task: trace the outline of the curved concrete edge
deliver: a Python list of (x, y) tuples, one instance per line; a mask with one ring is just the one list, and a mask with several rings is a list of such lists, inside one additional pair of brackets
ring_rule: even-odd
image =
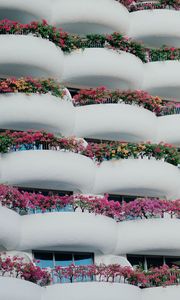
[(4, 77), (9, 76), (15, 76), (20, 77), (25, 76), (48, 77), (52, 76), (56, 78), (61, 78), (63, 73), (64, 59), (64, 55), (60, 48), (56, 47), (54, 43), (50, 42), (50, 41), (39, 37), (35, 37), (30, 35), (0, 35), (0, 45), (1, 43), (0, 52), (0, 59), (1, 73)]
[(118, 236), (116, 249), (114, 254), (123, 253), (131, 253), (143, 251), (150, 251), (162, 249), (165, 250), (169, 250), (169, 244), (171, 249), (172, 250), (176, 250), (180, 248), (179, 232), (178, 227), (180, 230), (180, 223), (178, 219), (156, 219), (152, 218), (152, 219), (132, 221), (120, 222), (118, 225)]
[(125, 140), (131, 142), (138, 142), (150, 140), (152, 142), (160, 142), (162, 141), (177, 145), (180, 145), (180, 137), (178, 129), (180, 120), (179, 115), (174, 115), (158, 117), (150, 111), (138, 106), (120, 103), (116, 104), (106, 104), (90, 105), (75, 107), (73, 105), (71, 95), (66, 88), (67, 95), (63, 99), (47, 94), (33, 94), (13, 93), (0, 95), (0, 127), (5, 129), (22, 130), (34, 129), (35, 130), (44, 130), (55, 133), (60, 133), (65, 136), (71, 136), (95, 138), (115, 140)]
[[(171, 249), (176, 250), (180, 248), (179, 233), (180, 222), (179, 219), (154, 219), (125, 221), (118, 223), (115, 220), (105, 216), (79, 212), (66, 213), (58, 212), (21, 216), (7, 208), (1, 206), (0, 213), (1, 220), (0, 239), (0, 245), (4, 248), (8, 250), (24, 251), (34, 249), (45, 249), (51, 247), (57, 247), (62, 250), (91, 251), (98, 253), (97, 262), (112, 263), (120, 263), (118, 255), (123, 255), (126, 253), (131, 253), (140, 251), (165, 250), (169, 249), (169, 242), (171, 245)], [(127, 261), (122, 258), (123, 264), (127, 265)], [(49, 238), (47, 239), (47, 234)]]
[[(98, 165), (88, 157), (82, 155), (66, 151), (40, 150), (31, 150), (27, 151), (21, 151), (13, 152), (1, 155), (0, 166), (0, 182), (25, 187), (43, 188), (67, 190), (87, 194), (118, 193), (132, 195), (143, 196), (164, 197), (168, 199), (178, 199), (180, 195), (180, 189), (179, 185), (180, 179), (180, 171), (177, 167), (165, 162), (151, 159), (128, 159), (105, 161)], [(158, 180), (162, 177), (163, 181)]]
[(47, 130), (48, 132), (59, 133), (65, 136), (72, 136), (75, 123), (75, 118), (74, 107), (70, 97), (66, 102), (66, 97), (60, 98), (53, 96), (49, 94), (32, 94), (14, 93), (16, 94), (10, 93), (12, 94), (1, 94), (0, 97), (0, 128), (18, 130), (26, 130), (30, 129), (39, 130)]
[[(116, 193), (134, 195), (142, 196), (163, 197), (170, 199), (178, 199), (180, 195), (180, 189), (179, 185), (180, 179), (180, 170), (176, 167), (170, 164), (155, 160), (141, 159), (129, 159), (125, 160), (124, 159), (120, 160), (114, 160), (106, 162), (107, 161), (102, 162), (98, 168), (97, 167), (95, 185), (93, 190), (95, 194), (108, 193)], [(163, 178), (163, 181), (158, 179)]]
[(103, 283), (97, 282), (66, 284), (58, 284), (44, 288), (23, 280), (11, 278), (0, 278), (0, 297), (4, 300), (33, 300), (59, 300), (60, 297), (63, 300), (82, 300), (86, 299), (89, 300), (93, 299), (98, 300), (145, 300), (157, 299), (162, 300), (168, 300), (171, 298), (175, 300), (179, 299), (180, 286), (165, 287), (167, 288), (160, 287), (148, 288), (141, 290), (140, 288), (130, 285), (126, 284), (114, 283)]
[[(154, 46), (159, 47), (163, 44), (176, 47), (180, 47), (180, 33), (178, 29), (180, 26), (180, 11), (173, 10), (167, 9), (155, 9), (153, 10), (143, 10), (130, 13), (130, 24), (129, 28), (128, 35), (129, 36), (136, 40), (138, 39), (147, 44), (152, 42), (151, 47), (154, 41)], [(167, 22), (167, 18), (168, 20), (170, 22)]]

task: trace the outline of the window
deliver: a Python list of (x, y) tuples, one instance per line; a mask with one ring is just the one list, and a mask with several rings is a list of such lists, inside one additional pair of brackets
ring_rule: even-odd
[(21, 191), (23, 191), (31, 193), (40, 193), (45, 196), (48, 196), (49, 194), (62, 196), (71, 195), (74, 193), (71, 191), (66, 191), (52, 190), (44, 189), (30, 188), (22, 187), (24, 188), (18, 187), (17, 188)]
[(79, 253), (61, 252), (57, 252), (39, 251), (33, 251), (33, 255), (36, 261), (37, 259), (38, 263), (36, 264), (42, 268), (46, 268), (48, 267), (53, 268), (56, 266), (64, 266), (64, 267), (68, 266), (73, 263), (73, 264), (78, 266), (81, 265), (89, 265), (93, 264), (94, 260), (94, 256), (93, 253)]
[(170, 268), (173, 264), (174, 265), (180, 266), (180, 257), (161, 256), (153, 255), (146, 255), (127, 254), (127, 258), (132, 265), (134, 267), (138, 265), (143, 266), (141, 267), (145, 270), (147, 270), (152, 267), (159, 267), (163, 265), (164, 264), (168, 265)]
[(76, 88), (68, 87), (67, 88), (69, 91), (72, 97), (73, 97), (78, 94), (78, 93), (80, 89)]
[(122, 195), (109, 194), (109, 200), (112, 200), (120, 202), (120, 203), (124, 201), (127, 202), (127, 203), (132, 201), (136, 199), (137, 198), (139, 197), (137, 196)]
[[(48, 268), (48, 267), (52, 269), (52, 277), (53, 283), (57, 283), (61, 280), (55, 275), (53, 269), (57, 266), (67, 267), (73, 263), (73, 264), (77, 266), (86, 265), (84, 266), (92, 265), (94, 262), (94, 257), (93, 253), (79, 253), (61, 252), (57, 252), (39, 251), (35, 251), (33, 252), (34, 258), (39, 262), (35, 263), (42, 268)], [(63, 278), (62, 277), (61, 282), (65, 283), (71, 281), (67, 278)], [(83, 279), (80, 277), (75, 279), (77, 280), (75, 281), (80, 281)], [(88, 277), (87, 276), (86, 280), (91, 280), (94, 278)]]

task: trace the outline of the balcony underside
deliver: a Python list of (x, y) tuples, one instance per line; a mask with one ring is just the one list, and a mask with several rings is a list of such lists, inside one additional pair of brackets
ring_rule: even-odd
[(64, 97), (64, 99), (60, 98), (47, 94), (31, 94), (27, 95), (22, 93), (0, 94), (0, 127), (1, 129), (26, 130), (30, 129), (39, 130), (45, 130), (49, 132), (60, 133), (65, 136), (72, 136), (75, 122), (75, 117), (74, 108), (70, 98), (68, 102)]
[(125, 104), (107, 104), (89, 105), (78, 107), (73, 106), (71, 97), (62, 99), (48, 94), (43, 95), (33, 94), (27, 95), (22, 93), (0, 94), (0, 129), (25, 130), (31, 129), (38, 130), (44, 130), (55, 133), (60, 133), (65, 136), (72, 136), (110, 140), (120, 140), (132, 142), (140, 142), (144, 141), (159, 142), (163, 141), (169, 143), (180, 146), (180, 133), (177, 129), (180, 125), (180, 120), (179, 115), (172, 115), (160, 117), (156, 117), (155, 114), (141, 107)]
[(37, 37), (32, 36), (14, 35), (0, 35), (0, 41), (1, 45), (0, 52), (0, 77), (16, 76), (19, 77), (25, 76), (46, 77), (54, 77), (70, 86), (81, 87), (93, 87), (103, 85), (113, 89), (117, 88), (128, 89), (143, 89), (149, 91), (150, 93), (168, 98), (176, 98), (180, 101), (180, 61), (166, 61), (143, 63), (139, 58), (132, 54), (123, 51), (117, 52), (118, 51), (102, 48), (91, 48), (81, 49), (74, 51), (70, 54), (64, 55), (61, 50), (50, 41)]
[(117, 223), (115, 220), (105, 216), (79, 212), (59, 212), (43, 213), (21, 216), (9, 209), (2, 207), (0, 209), (1, 222), (0, 239), (0, 247), (7, 250), (25, 251), (35, 249), (43, 250), (48, 249), (62, 251), (70, 251), (93, 252), (100, 255), (123, 255), (127, 253), (168, 253), (168, 255), (173, 255), (179, 251), (180, 245), (179, 233), (180, 225), (180, 220), (175, 218), (155, 218), (149, 219), (124, 221)]
[(164, 197), (177, 199), (180, 195), (180, 189), (179, 185), (180, 179), (180, 172), (178, 168), (172, 165), (162, 161), (143, 159), (135, 159), (115, 160), (101, 163), (99, 167), (89, 158), (81, 155), (68, 152), (48, 150), (30, 150), (28, 151), (20, 151), (2, 155), (0, 162), (0, 179), (2, 183), (10, 184), (25, 187), (43, 188), (61, 190), (71, 190), (76, 192), (97, 194), (106, 193), (117, 193), (131, 195), (145, 196)]
[(180, 47), (180, 35), (178, 30), (180, 26), (180, 12), (172, 9), (164, 9), (142, 10), (131, 13), (122, 5), (114, 0), (99, 0), (98, 2), (95, 0), (88, 1), (82, 0), (60, 0), (56, 1), (42, 0), (38, 1), (34, 0), (27, 2), (23, 0), (16, 0), (15, 2), (11, 0), (0, 0), (0, 19), (9, 19), (25, 23), (36, 20), (45, 19), (53, 25), (61, 27), (70, 32), (81, 34), (92, 33), (110, 33), (116, 31), (138, 40), (145, 42), (149, 46), (162, 46), (164, 43), (171, 46)]
[(179, 48), (180, 46), (180, 30), (179, 32), (180, 24), (180, 12), (178, 11), (166, 9), (155, 9), (153, 10), (145, 10), (134, 12), (130, 14), (130, 27), (128, 32), (128, 36), (132, 37), (133, 39), (141, 41), (148, 46), (156, 47), (160, 47), (163, 45), (171, 46)]
[(163, 288), (164, 287), (158, 287), (143, 289), (127, 284), (90, 282), (91, 283), (60, 284), (50, 286), (45, 289), (32, 283), (23, 280), (12, 278), (0, 278), (0, 296), (2, 299), (15, 300), (53, 300), (57, 300), (61, 297), (62, 300), (85, 300), (83, 299), (92, 300), (110, 300), (108, 299), (117, 300), (149, 300), (153, 299), (164, 300), (168, 300), (172, 298), (174, 300), (179, 300), (180, 286), (175, 286)]
[(59, 47), (58, 49), (52, 42), (38, 37), (21, 35), (0, 35), (0, 45), (1, 43), (0, 52), (0, 74), (1, 78), (14, 76), (19, 77), (25, 76), (40, 77), (53, 77), (58, 78), (62, 76), (63, 70), (63, 54)]

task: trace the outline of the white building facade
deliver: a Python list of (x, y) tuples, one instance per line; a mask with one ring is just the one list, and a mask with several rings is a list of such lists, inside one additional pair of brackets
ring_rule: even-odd
[[(92, 143), (102, 144), (110, 141), (123, 143), (169, 145), (178, 151), (180, 144), (180, 115), (178, 110), (180, 99), (180, 15), (178, 3), (174, 6), (168, 4), (158, 9), (159, 2), (150, 1), (151, 9), (139, 9), (148, 4), (144, 2), (129, 3), (113, 0), (0, 0), (0, 20), (7, 19), (24, 24), (45, 19), (50, 26), (54, 26), (54, 31), (60, 27), (69, 34), (77, 34), (81, 39), (90, 34), (105, 36), (117, 32), (137, 43), (141, 40), (146, 62), (136, 55), (138, 50), (132, 50), (126, 46), (124, 50), (109, 46), (106, 41), (102, 46), (96, 35), (93, 46), (76, 47), (70, 52), (65, 51), (55, 43), (50, 35), (45, 37), (44, 31), (14, 32), (7, 27), (2, 30), (0, 22), (0, 135), (7, 130), (14, 131), (43, 130), (56, 136), (72, 137), (82, 142), (85, 148)], [(89, 212), (87, 208), (73, 210), (67, 206), (58, 210), (53, 205), (46, 211), (30, 209), (24, 213), (2, 204), (0, 208), (0, 247), (1, 255), (22, 257), (26, 263), (35, 260), (38, 266), (51, 270), (57, 266), (67, 267), (72, 264), (76, 266), (102, 264), (106, 266), (115, 264), (132, 268), (139, 264), (146, 271), (153, 267), (180, 265), (180, 221), (179, 214), (164, 213), (163, 218), (151, 216), (140, 218), (130, 217), (121, 221), (102, 213)], [(27, 145), (15, 150), (11, 149), (0, 153), (0, 183), (30, 193), (40, 193), (46, 197), (50, 192), (60, 196), (81, 194), (88, 197), (96, 196), (100, 199), (109, 193), (109, 199), (120, 203), (134, 201), (137, 197), (172, 201), (180, 199), (180, 174), (179, 163), (169, 163), (164, 155), (160, 160), (157, 154), (131, 156), (127, 159), (104, 159), (101, 163), (80, 151), (56, 151), (56, 147), (27, 149)], [(54, 282), (47, 286), (42, 286), (12, 275), (8, 276), (8, 270), (6, 276), (0, 276), (0, 299), (5, 300), (164, 300), (180, 300), (180, 285), (156, 286), (144, 288), (122, 281), (108, 282), (91, 278), (82, 283), (77, 277), (72, 284), (67, 279), (60, 283), (53, 278)], [(74, 96), (79, 90), (95, 88), (105, 85), (110, 91), (117, 90), (146, 91), (149, 95), (161, 97), (164, 107), (168, 101), (177, 106), (172, 113), (158, 114), (142, 105), (135, 105), (125, 101), (92, 103), (84, 105), (75, 105)], [(51, 78), (62, 85), (65, 92), (59, 100), (52, 92), (29, 91), (17, 86), (15, 91), (5, 89), (2, 82), (12, 78), (32, 78), (38, 80)], [(149, 53), (153, 49), (159, 49), (166, 44), (167, 59), (162, 59), (163, 51), (159, 54), (159, 59), (153, 60)]]

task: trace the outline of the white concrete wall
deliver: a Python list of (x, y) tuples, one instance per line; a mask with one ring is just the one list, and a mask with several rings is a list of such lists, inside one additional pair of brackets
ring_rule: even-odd
[(97, 105), (92, 105), (77, 107), (75, 111), (76, 115), (75, 129), (74, 130), (75, 134), (80, 137), (83, 136), (88, 137), (101, 138), (113, 140), (125, 140), (134, 141), (134, 142), (151, 140), (152, 141), (156, 138), (157, 134), (157, 124), (158, 120), (155, 115), (151, 112), (140, 107), (132, 105), (122, 104), (99, 104)]
[(96, 178), (94, 189), (94, 193), (98, 194), (106, 192), (109, 193), (114, 193), (134, 195), (144, 196), (165, 197), (172, 199), (177, 199), (179, 196), (179, 182), (180, 170), (176, 167), (167, 163), (160, 161), (144, 159), (138, 159), (140, 160), (132, 159), (122, 160), (103, 161), (97, 169)]
[[(71, 32), (86, 33), (98, 32), (110, 33), (114, 31), (119, 31), (125, 34), (128, 32), (129, 24), (129, 13), (126, 8), (122, 5), (113, 0), (102, 0), (98, 1), (94, 0), (89, 1), (83, 0), (65, 0), (59, 0), (54, 2), (54, 5), (52, 5), (52, 22), (58, 26), (62, 27), (71, 31)], [(92, 23), (94, 25), (92, 28)]]
[(23, 280), (11, 278), (0, 278), (0, 298), (4, 300), (47, 300), (85, 300), (83, 299), (92, 300), (110, 300), (108, 299), (117, 300), (160, 300), (168, 300), (172, 298), (174, 300), (179, 300), (180, 286), (166, 287), (167, 288), (159, 287), (149, 288), (141, 290), (137, 287), (127, 284), (90, 282), (88, 283), (60, 284), (53, 285), (48, 287), (44, 288)]
[(71, 96), (68, 98), (61, 99), (48, 94), (43, 95), (33, 94), (28, 95), (21, 93), (0, 94), (0, 128), (19, 130), (27, 130), (29, 129), (44, 130), (55, 133), (60, 133), (65, 136), (71, 136), (96, 138), (114, 140), (120, 140), (132, 142), (139, 142), (144, 141), (159, 142), (163, 141), (171, 144), (180, 145), (180, 120), (179, 115), (174, 115), (158, 117), (153, 113), (139, 106), (124, 104), (107, 104), (89, 105), (78, 107), (73, 107)]
[(30, 76), (41, 77), (45, 76), (48, 77), (52, 76), (56, 78), (61, 78), (63, 71), (63, 54), (60, 48), (56, 47), (54, 43), (39, 37), (18, 35), (0, 35), (0, 45), (1, 43), (0, 52), (0, 64), (1, 72), (0, 70), (1, 77), (11, 76)]
[(98, 48), (90, 48), (83, 50), (74, 51), (70, 54), (64, 55), (59, 47), (47, 40), (38, 37), (17, 35), (0, 35), (0, 42), (1, 46), (0, 51), (0, 66), (1, 70), (0, 74), (2, 77), (11, 76), (15, 76), (20, 77), (24, 76), (47, 77), (53, 77), (69, 85), (73, 85), (81, 87), (93, 87), (103, 85), (110, 88), (137, 89), (144, 89), (156, 95), (180, 99), (179, 97), (180, 87), (180, 62), (176, 61), (154, 62), (143, 64), (139, 58), (132, 54), (122, 51), (119, 53), (113, 50)]
[(17, 130), (26, 130), (30, 129), (41, 130), (41, 129), (46, 130), (50, 132), (60, 133), (65, 136), (69, 136), (72, 135), (75, 121), (74, 107), (71, 101), (67, 101), (63, 99), (47, 94), (41, 94), (43, 95), (35, 94), (28, 95), (21, 93), (10, 94), (0, 94), (0, 128), (10, 129)]
[(94, 163), (91, 159), (82, 155), (69, 152), (48, 150), (29, 150), (9, 153), (1, 155), (0, 166), (0, 181), (3, 183), (28, 187), (52, 189), (70, 190), (87, 194), (118, 193), (132, 195), (144, 196), (165, 197), (169, 199), (178, 199), (180, 195), (180, 171), (177, 167), (162, 161), (143, 159), (128, 159), (105, 161), (98, 165)]
[(33, 249), (54, 249), (72, 251), (94, 252), (97, 254), (96, 263), (103, 263), (107, 264), (116, 263), (128, 265), (127, 260), (116, 255), (123, 255), (127, 253), (150, 251), (168, 251), (169, 255), (180, 248), (180, 223), (179, 219), (154, 219), (156, 218), (149, 219), (125, 221), (118, 223), (115, 220), (105, 216), (91, 214), (89, 213), (59, 212), (21, 216), (7, 208), (0, 208), (0, 215), (1, 224), (0, 231), (0, 246), (8, 250), (25, 251)]
[(123, 82), (123, 88), (140, 88), (143, 77), (143, 64), (141, 60), (135, 56), (131, 54), (122, 51), (119, 53), (113, 50), (98, 48), (90, 48), (83, 51), (79, 50), (75, 51), (68, 55), (64, 57), (64, 61), (65, 67), (62, 80), (69, 83), (75, 84), (80, 86), (82, 84), (86, 86), (90, 85), (97, 86), (101, 85), (105, 85), (110, 88), (120, 88)]
[(38, 95), (40, 94), (32, 94), (28, 95), (22, 93), (0, 94), (0, 128), (18, 130), (27, 130), (29, 129), (44, 130), (55, 133), (60, 133), (65, 136), (71, 136), (96, 138), (114, 140), (125, 140), (131, 142), (149, 141), (158, 143), (162, 141), (176, 145), (180, 145), (180, 134), (177, 129), (180, 124), (180, 120), (179, 115), (173, 115), (160, 117), (156, 117), (154, 113), (138, 106), (125, 104), (106, 104), (90, 105), (78, 107), (73, 106), (71, 97), (62, 99), (48, 94)]
[[(46, 19), (52, 24), (62, 27), (71, 32), (84, 33), (90, 33), (94, 32), (99, 33), (118, 31), (130, 37), (137, 39), (146, 41), (150, 44), (153, 44), (154, 40), (158, 46), (168, 43), (170, 39), (170, 46), (179, 46), (180, 42), (180, 37), (178, 29), (180, 25), (180, 12), (178, 11), (166, 9), (147, 10), (143, 10), (131, 13), (122, 5), (114, 0), (90, 0), (39, 0), (41, 1), (32, 0), (29, 2), (22, 0), (0, 0), (0, 15), (2, 19), (8, 17), (11, 19), (27, 22), (37, 20)], [(168, 23), (166, 22), (168, 18)]]
[(180, 47), (180, 33), (178, 28), (180, 28), (180, 12), (178, 11), (167, 9), (155, 9), (153, 10), (143, 10), (134, 12), (130, 14), (130, 27), (128, 32), (128, 36), (131, 36), (133, 39), (148, 43), (153, 45), (159, 47), (164, 43), (165, 45)]
[(137, 253), (143, 251), (153, 251), (157, 250), (163, 251), (168, 250), (169, 252), (180, 249), (180, 241), (179, 236), (180, 224), (179, 219), (146, 219), (148, 220), (143, 220), (120, 222), (118, 225), (118, 240), (115, 252), (116, 254), (121, 253)]

